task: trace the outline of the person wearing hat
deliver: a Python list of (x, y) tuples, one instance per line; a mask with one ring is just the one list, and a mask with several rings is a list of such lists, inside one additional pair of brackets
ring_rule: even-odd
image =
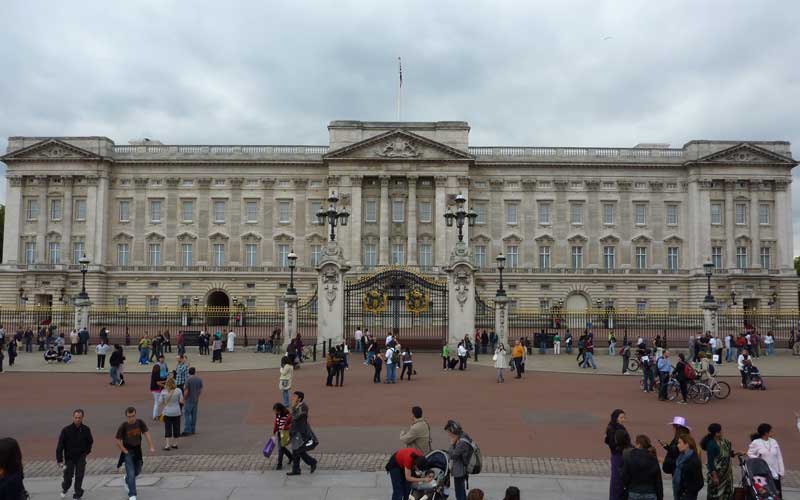
[(677, 446), (679, 436), (682, 435), (691, 433), (691, 429), (688, 425), (686, 418), (679, 416), (675, 416), (670, 424), (673, 428), (674, 432), (673, 438), (669, 444), (664, 444), (663, 442), (659, 441), (666, 451), (666, 455), (663, 462), (662, 467), (663, 472), (667, 474), (674, 474), (675, 470), (676, 461), (680, 453)]

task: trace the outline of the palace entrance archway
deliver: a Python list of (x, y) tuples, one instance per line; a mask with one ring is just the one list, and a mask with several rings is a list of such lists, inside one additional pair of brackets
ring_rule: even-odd
[(230, 308), (230, 301), (228, 295), (222, 291), (218, 290), (210, 293), (207, 298), (207, 326), (227, 326), (229, 322)]

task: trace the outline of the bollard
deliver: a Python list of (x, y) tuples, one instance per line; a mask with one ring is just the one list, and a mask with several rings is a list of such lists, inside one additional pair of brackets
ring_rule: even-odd
[[(327, 347), (327, 341), (323, 341), (322, 346), (322, 357), (325, 358), (327, 357), (326, 351)], [(317, 344), (314, 344), (315, 350)]]
[(313, 361), (316, 361), (317, 359), (317, 346), (316, 342), (313, 346), (312, 352), (313, 354)]

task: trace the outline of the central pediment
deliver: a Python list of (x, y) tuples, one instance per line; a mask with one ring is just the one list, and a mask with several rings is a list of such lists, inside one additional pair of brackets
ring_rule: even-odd
[(797, 164), (794, 160), (753, 144), (747, 143), (741, 143), (732, 147), (705, 156), (698, 159), (697, 163), (745, 164), (752, 164), (757, 163), (768, 164), (791, 165)]
[(466, 152), (399, 128), (332, 151), (323, 157), (327, 160), (360, 159), (395, 161), (423, 160), (446, 161), (460, 161), (471, 160), (475, 158)]

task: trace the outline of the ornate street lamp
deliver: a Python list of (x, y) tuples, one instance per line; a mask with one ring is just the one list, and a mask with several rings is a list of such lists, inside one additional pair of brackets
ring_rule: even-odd
[(80, 269), (81, 274), (82, 272), (82, 286), (81, 291), (78, 296), (78, 298), (84, 301), (88, 300), (89, 298), (88, 294), (87, 294), (85, 285), (86, 275), (88, 271), (88, 268), (90, 261), (85, 254), (79, 259)]
[(714, 298), (711, 291), (711, 277), (713, 273), (714, 267), (714, 263), (709, 258), (703, 265), (704, 270), (707, 278), (707, 294), (704, 300), (705, 303), (711, 303), (716, 302)]
[(773, 307), (777, 305), (778, 295), (777, 291), (773, 291), (771, 295), (770, 296), (770, 300), (767, 304), (771, 307)]
[(496, 292), (496, 297), (506, 297), (506, 292), (503, 286), (503, 272), (505, 265), (506, 257), (501, 253), (496, 257), (498, 272), (499, 270), (499, 287)]
[(735, 288), (732, 288), (730, 293), (731, 305), (733, 306), (737, 305), (736, 300), (736, 293)]
[(466, 202), (466, 198), (460, 192), (455, 198), (456, 208), (455, 213), (450, 206), (444, 215), (447, 227), (452, 227), (455, 222), (458, 229), (458, 241), (463, 243), (463, 227), (466, 220), (468, 227), (473, 227), (477, 218), (477, 213), (471, 209), (467, 210), (465, 206)]
[[(289, 286), (287, 290), (287, 295), (296, 295), (296, 291), (294, 285), (294, 281), (293, 277), (297, 259), (297, 255), (291, 250), (287, 257), (290, 273), (290, 282)], [(332, 242), (333, 240), (333, 225), (332, 227), (331, 232)]]
[(347, 226), (347, 222), (350, 215), (345, 207), (338, 211), (336, 208), (336, 203), (340, 200), (334, 191), (328, 198), (329, 206), (327, 210), (320, 208), (316, 215), (320, 224), (325, 226), (326, 222), (330, 227), (330, 241), (335, 241), (335, 226), (340, 225), (343, 227)]

